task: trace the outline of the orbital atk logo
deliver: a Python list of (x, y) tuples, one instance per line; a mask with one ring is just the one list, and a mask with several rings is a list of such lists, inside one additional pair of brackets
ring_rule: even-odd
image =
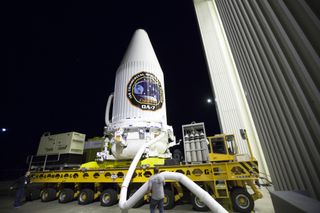
[(138, 107), (143, 110), (149, 110), (154, 111), (161, 108), (163, 103), (163, 90), (160, 82), (157, 78), (153, 73), (145, 72), (140, 72), (132, 77), (129, 82), (127, 86), (127, 96), (130, 101), (133, 105)]

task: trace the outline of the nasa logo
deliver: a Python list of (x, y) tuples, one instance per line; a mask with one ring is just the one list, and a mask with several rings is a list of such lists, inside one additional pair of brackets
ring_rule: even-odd
[(163, 103), (163, 90), (160, 82), (157, 78), (153, 73), (145, 72), (140, 72), (133, 76), (130, 80), (127, 86), (127, 96), (130, 101), (134, 106), (138, 107), (143, 110), (149, 110), (154, 111), (161, 108)]

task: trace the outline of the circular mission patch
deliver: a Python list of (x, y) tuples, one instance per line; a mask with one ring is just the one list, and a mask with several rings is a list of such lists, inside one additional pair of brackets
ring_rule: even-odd
[(130, 80), (127, 86), (127, 96), (130, 101), (134, 106), (138, 107), (143, 110), (149, 110), (154, 111), (161, 108), (163, 104), (163, 90), (161, 84), (161, 83), (153, 73), (145, 72), (140, 72), (133, 76)]

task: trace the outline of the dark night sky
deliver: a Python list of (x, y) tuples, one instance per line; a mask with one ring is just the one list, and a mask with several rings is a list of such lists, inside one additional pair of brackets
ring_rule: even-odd
[(211, 135), (220, 132), (214, 105), (206, 104), (206, 99), (213, 96), (211, 88), (199, 31), (192, 1), (188, 0), (183, 1), (175, 0), (173, 1), (129, 1), (105, 1), (98, 3), (91, 1), (82, 2), (77, 1), (60, 3), (43, 1), (36, 2), (22, 1), (3, 6), (5, 22), (1, 33), (5, 35), (5, 67), (1, 72), (1, 79), (2, 95), (0, 109), (0, 127), (6, 127), (9, 131), (0, 135), (1, 145), (1, 162), (7, 161), (0, 168), (25, 168), (24, 162), (27, 155), (36, 154), (38, 143), (43, 132), (59, 133), (71, 131), (76, 131), (87, 134), (87, 138), (102, 135), (104, 125), (105, 107), (108, 96), (113, 91), (115, 74), (135, 30), (139, 28), (145, 29), (148, 34), (163, 70), (165, 79), (166, 101), (168, 124), (173, 126), (177, 137), (181, 139), (181, 125), (192, 121), (205, 122), (207, 134)]

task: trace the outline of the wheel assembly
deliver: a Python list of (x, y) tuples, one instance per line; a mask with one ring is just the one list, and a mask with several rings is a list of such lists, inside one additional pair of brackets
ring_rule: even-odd
[(89, 188), (85, 189), (82, 189), (79, 195), (78, 200), (78, 204), (83, 205), (85, 205), (93, 202), (94, 198), (94, 191), (92, 189), (88, 189)]
[(197, 196), (193, 195), (191, 197), (191, 203), (193, 207), (193, 210), (198, 211), (208, 211), (209, 209), (205, 204), (205, 203), (200, 200)]
[(169, 210), (173, 208), (174, 208), (175, 204), (174, 195), (173, 191), (169, 189), (164, 189), (164, 208), (165, 210)]
[(60, 191), (58, 199), (59, 203), (66, 203), (72, 201), (74, 198), (74, 191), (72, 189), (66, 188), (64, 189), (63, 189)]
[(251, 212), (254, 208), (254, 202), (252, 197), (245, 189), (241, 188), (236, 188), (231, 191), (231, 199), (234, 211), (238, 212), (243, 213)]
[(101, 206), (111, 206), (115, 204), (116, 204), (117, 200), (118, 200), (117, 191), (116, 191), (113, 189), (107, 189), (105, 190), (101, 193), (100, 198)]
[(26, 197), (25, 195), (26, 201), (32, 201), (40, 198), (40, 189), (28, 189), (26, 192)]
[(53, 200), (56, 199), (56, 189), (52, 188), (46, 188), (42, 190), (41, 195), (41, 201), (44, 202), (48, 202)]

